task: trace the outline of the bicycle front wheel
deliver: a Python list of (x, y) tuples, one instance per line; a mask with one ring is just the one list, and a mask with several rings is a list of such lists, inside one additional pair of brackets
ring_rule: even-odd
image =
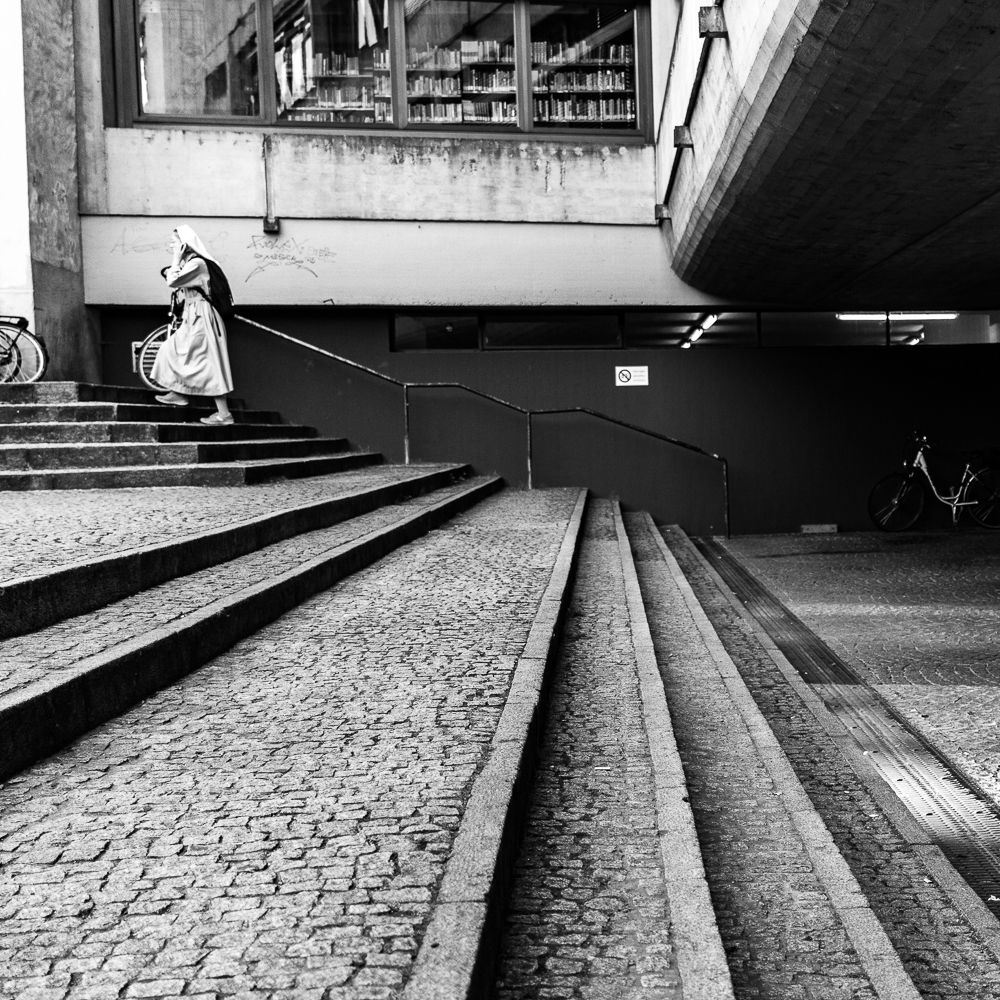
[(879, 481), (872, 490), (869, 497), (868, 508), (871, 518), (879, 529), (892, 532), (906, 530), (914, 525), (919, 519), (923, 511), (925, 499), (923, 488), (914, 476), (901, 473), (891, 473)]
[(996, 470), (985, 467), (975, 471), (966, 491), (966, 498), (976, 504), (968, 508), (970, 516), (978, 525), (991, 529), (1000, 529), (1000, 475)]
[(165, 388), (152, 378), (152, 370), (158, 353), (169, 334), (169, 326), (163, 325), (148, 335), (139, 349), (137, 361), (138, 374), (143, 383), (150, 389), (161, 391)]
[(33, 383), (41, 379), (46, 370), (48, 362), (47, 353), (41, 340), (26, 330), (0, 324), (0, 383)]

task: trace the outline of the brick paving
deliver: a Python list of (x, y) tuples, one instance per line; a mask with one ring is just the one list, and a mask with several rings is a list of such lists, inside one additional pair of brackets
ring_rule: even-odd
[(82, 658), (97, 655), (171, 625), (212, 602), (278, 576), (379, 529), (389, 527), (402, 516), (461, 492), (472, 483), (468, 479), (452, 486), (421, 495), (402, 504), (388, 505), (329, 527), (308, 532), (143, 591), (92, 612), (67, 619), (28, 635), (0, 640), (0, 703), (38, 682), (50, 682), (60, 674), (70, 674)]
[(583, 546), (555, 673), (544, 742), (508, 911), (496, 994), (497, 1000), (672, 1000), (681, 996), (670, 931), (670, 918), (657, 839), (653, 783), (617, 540), (609, 501), (590, 501), (583, 528)]
[(659, 550), (639, 520), (627, 519), (650, 626), (687, 781), (703, 859), (736, 997), (815, 1000), (875, 1000), (876, 994), (782, 797), (784, 789), (772, 776), (723, 677), (713, 663), (675, 582), (667, 575)]
[(734, 539), (728, 547), (798, 616), (927, 738), (1000, 804), (1000, 534), (960, 530), (892, 535), (868, 533), (827, 536), (763, 536)]
[(156, 487), (121, 489), (5, 492), (0, 507), (0, 533), (5, 541), (0, 551), (0, 583), (85, 560), (236, 524), (297, 505), (326, 500), (361, 489), (379, 487), (442, 466), (414, 465), (410, 466), (374, 466), (335, 474), (231, 487)]
[(271, 1000), (383, 1000), (397, 995), (417, 947), (467, 793), (503, 706), (513, 664), (523, 645), (575, 501), (575, 490), (503, 493), (303, 605), (174, 686), (3, 785), (0, 801), (0, 995), (27, 1000), (120, 997), (250, 997)]
[[(891, 824), (876, 799), (845, 760), (835, 740), (825, 732), (764, 651), (755, 636), (682, 541), (666, 530), (666, 538), (757, 702), (916, 985), (925, 1000), (1000, 998), (1000, 964), (934, 878), (934, 874)], [(766, 584), (824, 639), (824, 624), (836, 616), (835, 608), (821, 597), (824, 586), (842, 595), (848, 592), (837, 569), (839, 557), (863, 556), (870, 571), (857, 570), (858, 599), (867, 606), (882, 607), (879, 595), (905, 615), (905, 605), (898, 601), (900, 581), (882, 552), (922, 548), (918, 536), (896, 542), (877, 536), (780, 537), (736, 539), (727, 544), (757, 572)], [(956, 603), (958, 620), (969, 621), (953, 587), (961, 573), (962, 557), (939, 557), (945, 575), (937, 575), (929, 546), (922, 555), (903, 558), (915, 577), (922, 577), (924, 599), (942, 604)], [(868, 636), (870, 650), (880, 648), (887, 664), (902, 642), (906, 657), (921, 643), (922, 629), (914, 626), (909, 643), (900, 640), (907, 626), (900, 620), (892, 630), (881, 616), (858, 614), (844, 635)], [(979, 545), (995, 546), (995, 539), (969, 535), (969, 544), (975, 552), (987, 551)], [(956, 687), (939, 688), (942, 712), (954, 711), (943, 703), (957, 691)], [(947, 616), (940, 616), (941, 628), (947, 630)], [(803, 599), (796, 603), (797, 579)], [(797, 553), (806, 554), (796, 570)]]

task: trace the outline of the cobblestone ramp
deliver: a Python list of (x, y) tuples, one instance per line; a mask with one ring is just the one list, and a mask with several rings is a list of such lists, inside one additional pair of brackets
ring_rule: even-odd
[(390, 504), (335, 525), (301, 534), (151, 588), (95, 611), (62, 621), (38, 632), (0, 642), (0, 777), (6, 777), (198, 667), (236, 642), (312, 595), (434, 527), (498, 489), (499, 481), (494, 477), (478, 477), (396, 504)]
[(815, 811), (675, 562), (647, 515), (629, 515), (629, 529), (658, 658), (685, 769), (705, 867), (737, 998), (832, 1000), (919, 997), (848, 867), (836, 852), (829, 832)]
[(787, 759), (903, 965), (924, 1000), (1000, 999), (1000, 963), (995, 920), (878, 776), (850, 734), (794, 671), (678, 528), (661, 530), (713, 627)]
[[(683, 779), (676, 765), (676, 752), (637, 589), (629, 591), (635, 578), (617, 506), (608, 501), (591, 501), (585, 522), (583, 546), (554, 676), (546, 729), (508, 909), (495, 1000), (610, 998), (617, 1000), (663, 1000), (732, 997), (720, 946), (713, 966), (712, 941), (719, 941), (700, 869)], [(686, 813), (686, 828), (677, 816), (680, 808)]]
[(497, 727), (522, 669), (579, 496), (575, 490), (500, 494), (295, 609), (184, 680), (5, 783), (0, 791), (0, 995), (22, 998), (229, 997), (383, 1000), (400, 995), (420, 946), (471, 792), (497, 753)]
[(426, 465), (422, 466), (375, 466), (347, 473), (238, 488), (219, 488), (208, 493), (197, 487), (102, 491), (56, 491), (11, 495), (0, 509), (0, 526), (6, 542), (0, 555), (0, 639), (25, 634), (172, 579), (237, 557), (298, 534), (325, 527), (442, 486), (470, 474), (468, 465)]

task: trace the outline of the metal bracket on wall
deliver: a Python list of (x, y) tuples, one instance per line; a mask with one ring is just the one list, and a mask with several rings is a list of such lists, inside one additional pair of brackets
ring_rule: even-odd
[[(707, 65), (710, 49), (715, 38), (728, 39), (722, 7), (726, 0), (716, 0), (716, 4), (700, 7), (698, 13), (699, 35), (702, 39), (702, 48), (683, 123), (674, 127), (674, 143), (675, 151), (669, 179), (662, 203), (665, 210), (668, 208), (679, 167), (681, 157), (685, 149), (694, 149), (690, 126), (698, 100)], [(667, 211), (663, 215), (657, 214), (658, 219), (670, 218)]]

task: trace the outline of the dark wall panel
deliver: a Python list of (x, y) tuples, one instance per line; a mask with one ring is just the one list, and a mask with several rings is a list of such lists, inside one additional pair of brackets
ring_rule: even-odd
[[(970, 448), (1000, 445), (995, 406), (999, 353), (995, 346), (894, 348), (730, 349), (390, 353), (386, 317), (373, 313), (342, 314), (323, 309), (252, 314), (285, 332), (405, 381), (458, 381), (521, 406), (538, 409), (588, 407), (728, 458), (732, 531), (736, 533), (795, 531), (804, 523), (836, 523), (844, 530), (867, 529), (866, 498), (872, 482), (900, 463), (907, 434), (918, 428), (942, 446)], [(590, 417), (535, 417), (535, 485), (579, 483), (697, 531), (721, 531), (721, 473), (718, 463), (633, 433), (604, 427)], [(244, 326), (231, 332), (231, 351), (238, 394), (255, 406), (278, 407), (290, 421), (309, 423), (400, 460), (403, 447), (402, 390)], [(414, 460), (469, 460), (481, 471), (498, 471), (513, 483), (524, 483), (524, 418), (452, 390), (413, 390), (411, 412)], [(132, 383), (127, 343), (161, 321), (161, 311), (106, 310), (103, 319), (105, 381)], [(649, 365), (650, 386), (626, 389), (615, 386), (614, 366)]]

